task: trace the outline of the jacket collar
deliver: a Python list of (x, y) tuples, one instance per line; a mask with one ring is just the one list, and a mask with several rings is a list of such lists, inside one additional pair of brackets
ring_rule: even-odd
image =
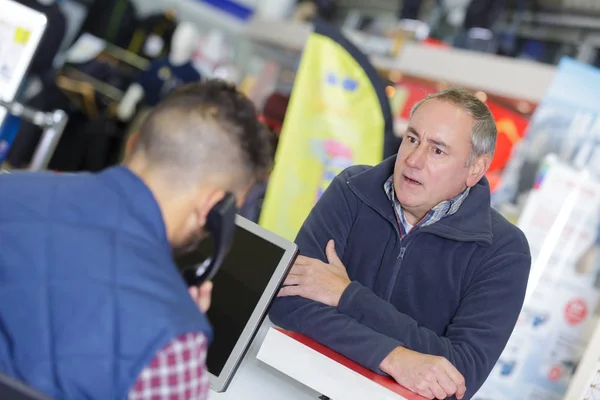
[[(473, 187), (464, 202), (456, 213), (441, 220), (432, 225), (421, 228), (416, 232), (429, 232), (450, 239), (459, 241), (480, 242), (488, 245), (492, 245), (492, 231), (490, 197), (490, 188), (488, 180), (484, 177)], [(393, 224), (396, 223), (392, 204), (384, 191), (384, 184), (393, 172), (396, 159), (395, 155), (375, 166), (353, 176), (347, 182), (352, 191), (366, 204), (372, 208)]]
[(146, 184), (134, 173), (128, 168), (122, 165), (118, 165), (109, 168), (99, 173), (99, 177), (104, 180), (121, 193), (123, 199), (127, 200), (127, 208), (133, 220), (129, 221), (122, 221), (122, 223), (130, 223), (139, 227), (149, 238), (170, 251), (171, 248), (167, 236), (166, 227), (160, 207), (153, 194)]

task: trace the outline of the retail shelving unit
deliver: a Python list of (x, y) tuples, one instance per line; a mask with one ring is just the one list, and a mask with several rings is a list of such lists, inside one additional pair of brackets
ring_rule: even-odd
[[(396, 57), (386, 56), (372, 56), (371, 61), (376, 68), (386, 71), (396, 71), (417, 77), (450, 83), (488, 92), (500, 96), (511, 97), (536, 102), (541, 100), (555, 73), (555, 67), (530, 61), (450, 48), (438, 48), (417, 43), (407, 42)], [(300, 52), (312, 30), (312, 26), (308, 23), (285, 21), (271, 21), (251, 20), (244, 30), (247, 40), (287, 51)], [(349, 38), (360, 46), (361, 32), (345, 32)]]

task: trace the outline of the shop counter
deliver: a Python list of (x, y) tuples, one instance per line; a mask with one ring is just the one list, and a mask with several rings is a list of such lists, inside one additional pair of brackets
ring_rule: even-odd
[(219, 393), (212, 391), (209, 397), (210, 400), (318, 400), (320, 394), (309, 387), (258, 360), (257, 355), (267, 334), (273, 325), (267, 318), (262, 325), (242, 361), (229, 386), (225, 392)]
[(256, 357), (257, 359), (317, 392), (335, 400), (369, 399), (374, 400), (424, 400), (424, 398), (409, 391), (396, 383), (393, 379), (376, 374), (318, 343), (302, 335), (295, 333), (271, 327), (268, 330)]

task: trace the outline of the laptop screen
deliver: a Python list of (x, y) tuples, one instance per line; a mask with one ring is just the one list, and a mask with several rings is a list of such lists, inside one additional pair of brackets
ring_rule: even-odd
[[(237, 225), (234, 241), (230, 251), (225, 259), (213, 281), (214, 285), (211, 306), (208, 313), (208, 317), (213, 327), (213, 340), (209, 348), (207, 358), (207, 365), (209, 372), (216, 376), (220, 375), (226, 363), (280, 262), (287, 250)], [(204, 258), (212, 253), (213, 242), (209, 238), (202, 243), (198, 251)]]

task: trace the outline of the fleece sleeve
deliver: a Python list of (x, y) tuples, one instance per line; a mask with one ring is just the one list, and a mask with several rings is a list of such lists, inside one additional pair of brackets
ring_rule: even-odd
[[(273, 323), (283, 328), (303, 334), (362, 365), (380, 373), (379, 365), (392, 350), (402, 344), (399, 340), (377, 331), (361, 323), (354, 318), (339, 311), (336, 307), (332, 307), (300, 297), (289, 297), (277, 298), (272, 305), (269, 316)], [(297, 236), (296, 242), (302, 255), (327, 262), (325, 252), (326, 243), (331, 239), (335, 240), (337, 254), (342, 258), (352, 225), (357, 212), (358, 202), (350, 191), (346, 182), (348, 175), (347, 170), (334, 179), (310, 213)]]
[(525, 238), (510, 242), (505, 248), (498, 249), (493, 256), (477, 269), (454, 317), (445, 334), (441, 336), (427, 328), (419, 326), (418, 322), (407, 315), (400, 312), (391, 304), (380, 298), (369, 289), (354, 281), (343, 294), (338, 307), (339, 311), (354, 318), (359, 322), (403, 343), (404, 347), (422, 353), (446, 357), (458, 369), (465, 378), (467, 390), (465, 398), (470, 399), (484, 382), (504, 348), (514, 327), (522, 306), (531, 262), (528, 247), (520, 245)]

